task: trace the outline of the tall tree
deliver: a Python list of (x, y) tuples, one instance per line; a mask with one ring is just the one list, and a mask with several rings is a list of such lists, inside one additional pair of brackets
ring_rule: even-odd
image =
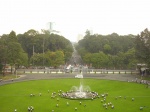
[(147, 30), (149, 29), (145, 29), (145, 30), (141, 32), (141, 34), (136, 36), (136, 42), (135, 40), (136, 48), (136, 55), (137, 57), (140, 61), (145, 63), (148, 64), (149, 68), (150, 66), (150, 31)]
[(10, 64), (14, 66), (15, 66), (16, 69), (16, 65), (21, 65), (19, 64), (26, 65), (25, 63), (26, 63), (28, 58), (27, 57), (26, 52), (25, 54), (22, 48), (20, 43), (19, 43), (15, 32), (12, 31), (9, 35), (8, 37), (10, 39), (8, 40), (12, 40), (8, 42), (7, 45), (8, 50), (7, 51), (9, 59), (8, 59)]
[(13, 31), (12, 30), (8, 36), (8, 41), (11, 42), (18, 42), (18, 40), (15, 32)]
[(7, 52), (7, 46), (5, 41), (1, 38), (0, 41), (0, 66), (1, 64), (0, 74), (3, 70), (3, 75), (5, 75), (4, 72), (5, 68), (4, 70), (4, 66), (6, 65), (8, 59)]

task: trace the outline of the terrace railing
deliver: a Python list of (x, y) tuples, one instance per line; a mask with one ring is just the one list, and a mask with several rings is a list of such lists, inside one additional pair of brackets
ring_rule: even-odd
[[(137, 70), (112, 70), (98, 69), (88, 69), (85, 71), (83, 71), (84, 73), (89, 74), (139, 74), (139, 71)], [(19, 69), (18, 68), (17, 73), (25, 74), (36, 73), (40, 73), (43, 74), (41, 73), (48, 74), (62, 74), (66, 73), (65, 71), (64, 69)], [(82, 70), (76, 71), (74, 71), (70, 70), (70, 72), (66, 72), (69, 73), (73, 73), (71, 74), (76, 73), (80, 73), (81, 71)]]

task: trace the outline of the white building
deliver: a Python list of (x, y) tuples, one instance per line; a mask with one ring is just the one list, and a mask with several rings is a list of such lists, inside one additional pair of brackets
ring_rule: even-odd
[(51, 33), (57, 34), (60, 35), (60, 31), (58, 31), (58, 29), (56, 27), (56, 23), (54, 22), (48, 22), (46, 26), (47, 28), (46, 29)]
[(84, 36), (82, 34), (78, 34), (77, 39), (77, 41), (82, 40)]

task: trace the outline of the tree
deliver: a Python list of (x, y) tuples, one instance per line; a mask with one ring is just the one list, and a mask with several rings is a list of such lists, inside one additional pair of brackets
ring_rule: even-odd
[(64, 64), (64, 53), (63, 52), (58, 50), (57, 52), (56, 50), (56, 55), (55, 62), (54, 62), (56, 67), (58, 67), (60, 65)]
[(8, 36), (8, 42), (18, 42), (18, 40), (15, 32), (13, 31), (12, 30)]
[(105, 44), (103, 48), (105, 53), (109, 54), (107, 53), (109, 53), (111, 49), (110, 45), (106, 44)]
[(8, 59), (8, 63), (9, 63), (16, 68), (16, 65), (19, 65), (17, 66), (22, 65), (27, 65), (28, 58), (26, 52), (25, 54), (20, 44), (16, 42), (9, 42), (7, 48), (8, 46), (7, 53), (7, 54), (9, 58)]
[(59, 65), (64, 64), (64, 53), (61, 51), (51, 52), (53, 51), (46, 51), (44, 54), (44, 57), (43, 54), (43, 53), (36, 53), (31, 57), (30, 62), (33, 63), (33, 66), (39, 66), (43, 65), (43, 59), (44, 61), (44, 66), (48, 66), (59, 67)]
[(85, 34), (87, 35), (85, 36), (90, 36), (91, 35), (90, 30), (86, 30)]
[(23, 50), (20, 43), (18, 43), (18, 38), (17, 40), (16, 34), (13, 30), (9, 35), (3, 35), (1, 39), (0, 40), (0, 48), (1, 46), (0, 53), (1, 63), (3, 63), (5, 67), (6, 64), (10, 64), (12, 66), (21, 65), (19, 64), (23, 65), (27, 65), (25, 64), (27, 61), (27, 56), (25, 52)]
[[(135, 50), (130, 50), (130, 52), (134, 54), (130, 55), (129, 54), (128, 50), (133, 48), (135, 47), (134, 40), (135, 42), (135, 36), (130, 34), (131, 35), (123, 35), (123, 36), (116, 34), (118, 33), (113, 33), (109, 35), (89, 35), (87, 36), (85, 35), (86, 38), (83, 39), (78, 42), (77, 48), (78, 52), (82, 57), (86, 64), (87, 63), (89, 59), (92, 62), (93, 66), (98, 67), (98, 66), (105, 67), (109, 67), (114, 68), (114, 67), (118, 69), (119, 68), (123, 68), (132, 67), (132, 65), (137, 61), (133, 58), (135, 58), (135, 56), (134, 52), (131, 52)], [(109, 60), (108, 63), (103, 63), (102, 65), (103, 58), (100, 63), (98, 60), (96, 64), (96, 59), (100, 59), (95, 53), (101, 53), (99, 52), (103, 52), (108, 59)], [(91, 53), (91, 56), (89, 57), (88, 53)], [(104, 59), (107, 62), (105, 59), (105, 56)], [(126, 53), (127, 51), (128, 53)], [(98, 54), (100, 55), (102, 54)], [(130, 63), (130, 67), (129, 65)]]
[(91, 55), (93, 54), (89, 53), (86, 53), (83, 58), (83, 60), (85, 63), (90, 65), (91, 63)]
[(0, 39), (0, 75), (2, 73), (3, 69), (4, 62), (6, 62), (6, 58), (5, 56), (6, 52), (5, 54), (6, 49), (5, 51), (5, 46), (2, 41), (2, 39)]
[(107, 55), (102, 52), (98, 52), (100, 53), (93, 53), (91, 56), (91, 62), (93, 66), (94, 67), (98, 68), (103, 67), (107, 67), (108, 65), (108, 63), (109, 59)]
[(28, 66), (28, 55), (23, 49), (21, 45), (18, 41), (17, 39), (17, 42), (13, 41), (15, 42), (11, 41), (13, 42), (8, 42), (7, 45), (8, 50), (7, 51), (9, 58), (9, 63), (13, 63), (17, 65), (18, 67), (21, 66)]
[(7, 35), (5, 39), (4, 37), (3, 39), (3, 35), (2, 38), (0, 40), (0, 62), (4, 64), (4, 63), (8, 63), (5, 61), (9, 60), (6, 58), (8, 58), (7, 53), (7, 43), (6, 38), (8, 37)]
[[(43, 58), (43, 54), (41, 53), (33, 53), (35, 54), (31, 56), (33, 57), (30, 58), (30, 65), (32, 62), (32, 66), (39, 66), (43, 65), (43, 60), (47, 60), (45, 59), (45, 53)], [(49, 61), (47, 61), (47, 62), (48, 62)]]
[(145, 29), (145, 30), (141, 32), (141, 34), (136, 36), (136, 42), (135, 40), (136, 48), (136, 57), (140, 60), (141, 64), (142, 62), (145, 63), (150, 67), (150, 31), (147, 30), (149, 29)]
[[(70, 58), (73, 51), (73, 48), (71, 42), (67, 39), (62, 36), (54, 34), (50, 34), (48, 31), (44, 30), (42, 30), (42, 34), (40, 34), (36, 31), (34, 30), (30, 30), (24, 33), (25, 34), (20, 34), (17, 36), (19, 41), (21, 44), (24, 50), (28, 53), (28, 57), (31, 58), (31, 56), (33, 61), (33, 56), (32, 56), (35, 52), (36, 56), (38, 54), (44, 53), (48, 51), (50, 51), (57, 52), (55, 51), (60, 50), (64, 53), (65, 59), (65, 61), (68, 61)], [(42, 62), (41, 65), (43, 65)]]
[(35, 35), (39, 34), (39, 32), (34, 30), (35, 29), (31, 29), (26, 32), (24, 33), (31, 36), (37, 36)]
[(135, 53), (135, 51), (136, 53), (135, 48), (132, 48), (128, 50), (125, 54), (126, 59), (128, 63), (127, 62), (127, 67), (130, 68), (131, 68), (135, 67), (138, 61), (136, 58)]

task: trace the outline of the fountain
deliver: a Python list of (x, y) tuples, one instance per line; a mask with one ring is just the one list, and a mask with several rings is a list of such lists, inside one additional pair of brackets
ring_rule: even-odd
[(63, 93), (62, 94), (63, 99), (64, 98), (73, 99), (93, 99), (98, 97), (98, 93), (93, 91), (91, 93), (90, 87), (88, 86), (83, 86), (80, 82), (80, 86), (79, 87), (75, 86), (72, 87), (70, 91)]
[(93, 91), (91, 93), (91, 90), (89, 86), (83, 86), (82, 82), (81, 84), (82, 80), (81, 82), (82, 79), (80, 79), (80, 86), (79, 87), (75, 86), (72, 87), (70, 91), (62, 93), (62, 97), (64, 98), (73, 99), (94, 99), (98, 97), (98, 93)]

